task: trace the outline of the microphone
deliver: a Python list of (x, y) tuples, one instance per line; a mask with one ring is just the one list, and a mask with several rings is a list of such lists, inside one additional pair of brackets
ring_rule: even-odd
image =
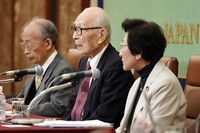
[(16, 75), (23, 76), (28, 74), (32, 74), (41, 75), (43, 74), (43, 68), (39, 65), (38, 65), (33, 68), (18, 70), (14, 70), (1, 73), (0, 75)]
[(61, 80), (65, 79), (63, 80), (70, 79), (75, 79), (77, 80), (81, 78), (87, 77), (91, 77), (95, 79), (99, 77), (100, 75), (100, 70), (96, 68), (93, 69), (85, 71), (82, 71), (71, 73), (61, 75), (52, 80), (47, 87), (47, 88), (51, 88), (50, 87), (54, 81), (55, 82), (57, 80)]
[(100, 72), (99, 69), (95, 68), (90, 70), (77, 72), (66, 74), (62, 74), (64, 75), (59, 76), (52, 80), (46, 89), (41, 92), (36, 96), (33, 99), (28, 106), (27, 110), (26, 111), (27, 118), (17, 119), (13, 119), (12, 118), (11, 123), (24, 124), (31, 124), (39, 122), (43, 121), (41, 120), (43, 119), (38, 119), (30, 118), (30, 113), (31, 109), (32, 109), (39, 104), (38, 103), (42, 100), (43, 96), (52, 91), (68, 88), (72, 87), (77, 82), (70, 82), (63, 84), (50, 87), (52, 83), (56, 80), (60, 79), (77, 79), (81, 78), (86, 77), (98, 78), (100, 76)]
[(84, 71), (77, 72), (66, 74), (61, 75), (60, 78), (63, 79), (78, 79), (86, 77), (91, 77), (95, 79), (99, 77), (100, 75), (100, 70), (96, 68), (93, 69)]

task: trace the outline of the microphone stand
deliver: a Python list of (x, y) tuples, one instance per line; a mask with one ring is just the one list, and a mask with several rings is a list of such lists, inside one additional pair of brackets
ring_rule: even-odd
[[(6, 83), (17, 82), (22, 81), (22, 79), (24, 75), (25, 74), (16, 74), (16, 76), (17, 77), (8, 79), (0, 80), (0, 83)], [(2, 75), (1, 73), (0, 76)]]
[(18, 76), (15, 78), (8, 79), (0, 80), (0, 83), (5, 83), (18, 82), (22, 80), (22, 77), (20, 76)]
[(143, 95), (146, 102), (146, 105), (149, 117), (153, 127), (152, 132), (153, 133), (157, 133), (157, 129), (158, 130), (154, 122), (153, 118), (149, 104), (150, 104), (148, 100), (146, 92), (143, 90)]
[(195, 128), (195, 133), (199, 133), (199, 130), (200, 126), (199, 128), (200, 124), (200, 115), (199, 115), (196, 120), (197, 122)]
[(185, 128), (185, 132), (188, 132), (191, 128), (195, 128), (194, 131), (194, 133), (199, 133), (200, 123), (200, 113), (198, 116), (189, 126)]
[(30, 113), (31, 109), (35, 107), (42, 99), (44, 95), (52, 91), (57, 90), (58, 90), (71, 87), (77, 82), (69, 82), (67, 83), (55, 86), (48, 88), (45, 90), (44, 90), (35, 97), (34, 98), (29, 105), (27, 109), (28, 110), (26, 110), (21, 113), (26, 113), (28, 119), (23, 119), (25, 118), (19, 119), (13, 119), (10, 121), (11, 123), (20, 124), (31, 124), (41, 122), (44, 120), (42, 119), (36, 119), (32, 118), (31, 120), (30, 115)]
[(30, 120), (30, 113), (31, 109), (37, 105), (42, 99), (44, 95), (52, 91), (57, 90), (58, 90), (71, 87), (73, 86), (73, 83), (71, 82), (69, 82), (67, 83), (55, 86), (48, 88), (40, 93), (35, 97), (34, 98), (30, 103), (27, 109), (27, 116)]
[(0, 83), (6, 83), (15, 82), (15, 78), (10, 78), (12, 79), (8, 79), (0, 80)]

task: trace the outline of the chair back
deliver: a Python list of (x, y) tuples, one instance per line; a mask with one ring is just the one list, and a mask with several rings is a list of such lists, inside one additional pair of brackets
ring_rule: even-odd
[(168, 68), (178, 77), (178, 61), (176, 57), (163, 57), (162, 56), (161, 61), (165, 63)]
[(80, 60), (84, 55), (80, 54), (80, 51), (78, 49), (72, 48), (68, 50), (67, 57), (68, 62), (72, 65), (75, 71), (79, 70), (78, 69), (79, 64)]
[(189, 60), (188, 65), (186, 78), (186, 82), (185, 86), (184, 91), (187, 101), (187, 107), (186, 114), (188, 118), (193, 118), (193, 119), (197, 118), (200, 113), (200, 55), (192, 55)]
[[(200, 55), (192, 55), (189, 60), (188, 65), (186, 77), (186, 82), (184, 90), (184, 92), (187, 102), (186, 117), (187, 117), (186, 121), (186, 125), (187, 133), (192, 133), (196, 132), (198, 126), (200, 127), (200, 125), (196, 125), (198, 124), (198, 123), (200, 120), (199, 116), (200, 112)], [(199, 128), (198, 130), (200, 130)], [(199, 118), (199, 121), (198, 120)]]

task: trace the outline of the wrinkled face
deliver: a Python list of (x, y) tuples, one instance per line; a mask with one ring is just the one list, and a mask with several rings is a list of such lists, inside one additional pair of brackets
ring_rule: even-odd
[(47, 40), (40, 40), (40, 39), (37, 34), (38, 32), (38, 26), (37, 26), (33, 24), (29, 24), (24, 30), (21, 36), (21, 45), (27, 58), (32, 61), (32, 63), (36, 64), (43, 65), (46, 60), (47, 59), (49, 55), (47, 53), (48, 49), (49, 49), (47, 44), (46, 46)]
[(124, 37), (124, 38), (120, 44), (121, 45), (120, 54), (121, 59), (123, 63), (123, 69), (126, 70), (132, 70), (130, 69), (135, 68), (136, 62), (136, 56), (132, 55), (130, 49), (129, 49), (127, 41), (128, 37), (128, 33), (126, 33)]
[(101, 42), (102, 44), (102, 34), (105, 30), (104, 28), (97, 26), (94, 24), (95, 16), (93, 17), (89, 16), (89, 14), (84, 12), (78, 16), (76, 20), (73, 24), (72, 28), (73, 34), (73, 39), (75, 40), (75, 44), (79, 50), (80, 50), (81, 54), (86, 55), (90, 58), (92, 58), (101, 51), (102, 47)]

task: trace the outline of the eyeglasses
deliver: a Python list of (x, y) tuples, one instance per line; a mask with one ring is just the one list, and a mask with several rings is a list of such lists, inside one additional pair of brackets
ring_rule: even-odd
[(103, 27), (97, 27), (83, 28), (79, 27), (71, 26), (72, 33), (74, 34), (75, 31), (79, 36), (82, 35), (82, 30), (88, 30), (101, 29)]
[(123, 48), (125, 46), (129, 46), (123, 42), (125, 41), (121, 41), (120, 43), (120, 47)]
[(41, 43), (41, 41), (37, 42), (29, 41), (24, 41), (26, 42), (21, 42), (20, 44), (23, 50), (26, 48), (30, 50), (31, 49), (33, 48), (33, 45), (40, 43)]

